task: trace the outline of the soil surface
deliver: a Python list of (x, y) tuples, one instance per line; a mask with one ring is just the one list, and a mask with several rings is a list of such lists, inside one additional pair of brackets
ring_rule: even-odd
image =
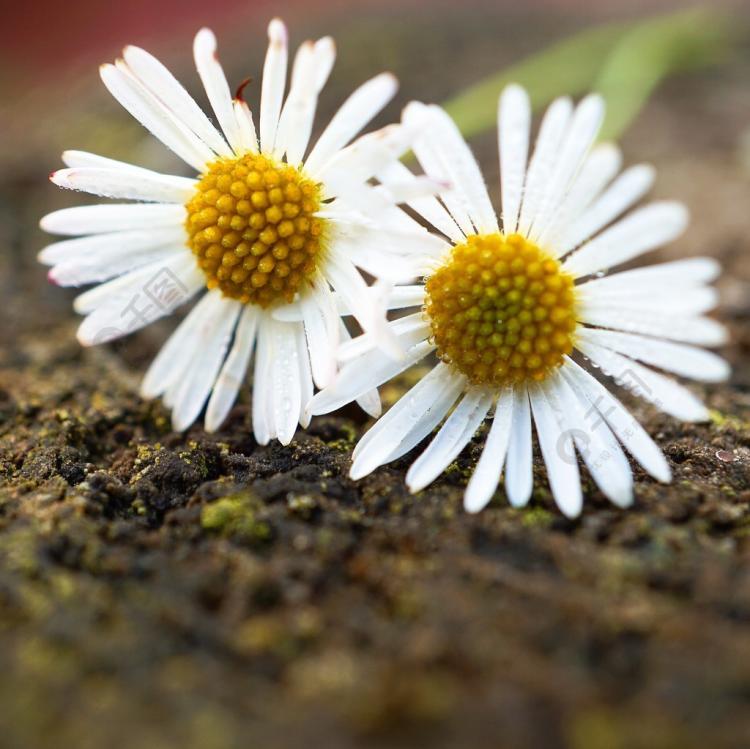
[[(175, 322), (161, 323), (117, 344), (83, 351), (76, 342), (70, 292), (48, 287), (33, 257), (46, 240), (32, 228), (45, 210), (81, 201), (79, 196), (60, 196), (44, 184), (44, 173), (58, 162), (52, 152), (29, 153), (26, 169), (12, 168), (0, 184), (0, 279), (6, 323), (0, 337), (0, 746), (12, 749), (168, 749), (231, 749), (242, 747), (460, 747), (654, 749), (749, 746), (750, 726), (750, 204), (750, 58), (737, 55), (724, 68), (673, 80), (658, 94), (623, 141), (627, 162), (651, 161), (660, 169), (656, 194), (685, 200), (694, 215), (690, 233), (652, 259), (709, 253), (723, 262), (721, 319), (731, 328), (732, 342), (723, 352), (735, 370), (729, 384), (695, 389), (711, 405), (711, 423), (687, 426), (623, 396), (664, 449), (675, 475), (671, 486), (660, 486), (636, 469), (636, 504), (626, 512), (609, 505), (585, 476), (585, 509), (579, 521), (566, 521), (554, 507), (539, 458), (531, 506), (513, 511), (501, 489), (487, 510), (475, 517), (462, 512), (462, 491), (483, 445), (481, 433), (439, 480), (415, 497), (402, 484), (412, 454), (356, 484), (347, 478), (351, 449), (369, 422), (355, 407), (315, 421), (288, 446), (258, 446), (252, 437), (247, 391), (220, 432), (209, 436), (198, 425), (184, 434), (171, 433), (166, 408), (137, 397), (138, 379)], [(434, 42), (446, 48), (478, 40), (442, 81), (429, 80), (435, 62), (418, 17), (380, 19), (375, 26), (392, 30), (390, 54), (406, 88), (437, 99), (558, 34), (520, 39), (495, 16), (473, 18), (443, 9), (430, 23)], [(349, 71), (342, 62), (325, 115), (348, 87), (383, 65), (362, 53)], [(99, 95), (97, 103), (140, 159), (158, 151)], [(473, 143), (491, 184), (496, 184), (495, 135), (490, 132)], [(340, 61), (364, 48), (365, 29), (350, 29), (340, 46)], [(391, 403), (415, 375), (411, 374), (382, 391)], [(98, 148), (78, 132), (71, 147)]]

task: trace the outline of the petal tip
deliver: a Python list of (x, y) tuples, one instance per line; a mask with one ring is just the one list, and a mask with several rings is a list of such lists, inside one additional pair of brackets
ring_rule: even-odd
[(365, 477), (369, 472), (367, 471), (363, 471), (362, 468), (357, 466), (356, 459), (350, 469), (349, 474), (349, 478), (354, 481), (358, 481)]
[(87, 334), (87, 332), (84, 328), (85, 321), (79, 328), (76, 334), (76, 338), (82, 347), (90, 347), (98, 343), (95, 338)]
[(525, 88), (520, 84), (516, 82), (512, 82), (505, 86), (501, 93), (500, 99), (512, 97), (523, 97), (524, 99), (528, 99), (528, 94)]
[(217, 43), (215, 35), (213, 31), (207, 27), (202, 27), (197, 33), (194, 40), (194, 54), (196, 57), (207, 54), (211, 55), (215, 55), (217, 46)]
[(465, 512), (472, 515), (478, 514), (486, 506), (487, 502), (471, 496), (464, 495), (463, 506)]
[(287, 44), (288, 34), (286, 26), (280, 18), (276, 17), (271, 20), (268, 27), (268, 36), (271, 43), (275, 43), (283, 45)]

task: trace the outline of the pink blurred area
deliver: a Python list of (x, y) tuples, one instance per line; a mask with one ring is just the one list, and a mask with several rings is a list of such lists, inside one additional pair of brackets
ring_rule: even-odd
[[(265, 28), (271, 17), (280, 16), (289, 24), (292, 45), (306, 38), (332, 34), (341, 52), (328, 101), (384, 68), (395, 72), (410, 95), (440, 101), (482, 77), (581, 28), (606, 21), (640, 17), (687, 5), (680, 0), (529, 0), (303, 0), (132, 0), (121, 2), (101, 0), (0, 0), (0, 165), (13, 180), (42, 175), (57, 164), (63, 148), (98, 150), (116, 158), (146, 156), (154, 168), (177, 168), (166, 157), (158, 155), (107, 94), (97, 75), (98, 64), (113, 60), (127, 43), (145, 47), (166, 63), (202, 102), (192, 64), (191, 43), (197, 29), (207, 24), (218, 33), (221, 58), (233, 86), (249, 75), (259, 76), (265, 47)], [(713, 0), (712, 7), (732, 4), (734, 0)], [(403, 101), (397, 99), (388, 115), (395, 115)], [(257, 86), (249, 88), (250, 98), (257, 93)]]
[[(41, 75), (58, 77), (81, 64), (111, 58), (113, 51), (134, 40), (143, 45), (189, 37), (198, 26), (207, 25), (220, 29), (244, 27), (250, 30), (274, 15), (282, 15), (290, 20), (316, 20), (322, 17), (351, 17), (361, 13), (380, 14), (409, 9), (428, 10), (456, 6), (453, 0), (264, 0), (131, 0), (125, 2), (104, 2), (100, 0), (33, 0), (29, 2), (14, 2), (3, 0), (0, 5), (0, 59), (6, 72), (0, 79), (8, 83), (8, 75), (16, 75), (25, 80)], [(528, 0), (522, 4), (514, 0), (463, 0), (460, 5), (468, 12), (474, 7), (513, 11), (522, 6), (527, 14), (564, 11), (579, 15), (588, 15), (592, 21), (611, 14), (637, 14), (686, 5), (678, 0), (582, 0)]]
[[(143, 45), (190, 36), (197, 27), (207, 25), (221, 28), (240, 22), (253, 26), (253, 21), (276, 14), (278, 5), (270, 0), (218, 0), (212, 3), (205, 0), (128, 0), (124, 2), (103, 2), (99, 0), (74, 0), (70, 2), (55, 0), (33, 0), (33, 2), (0, 2), (2, 21), (0, 25), (0, 57), (7, 66), (24, 76), (51, 75), (55, 77), (83, 63), (108, 59), (114, 51), (134, 40)], [(283, 4), (288, 12), (310, 11), (312, 3), (292, 0)], [(314, 3), (317, 8), (336, 5), (335, 0), (327, 1)]]

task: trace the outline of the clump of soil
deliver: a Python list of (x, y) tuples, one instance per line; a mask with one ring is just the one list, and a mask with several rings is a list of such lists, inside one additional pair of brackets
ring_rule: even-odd
[[(712, 408), (712, 423), (685, 426), (630, 399), (634, 412), (663, 447), (674, 472), (674, 483), (661, 487), (636, 469), (636, 505), (625, 512), (610, 506), (585, 476), (585, 510), (579, 521), (566, 521), (555, 508), (538, 459), (531, 506), (513, 511), (500, 490), (488, 510), (471, 517), (462, 511), (462, 492), (481, 449), (481, 433), (438, 481), (414, 497), (402, 483), (411, 455), (356, 483), (347, 478), (351, 449), (368, 424), (355, 407), (315, 421), (288, 446), (255, 444), (246, 392), (219, 433), (207, 435), (198, 424), (184, 434), (171, 433), (166, 409), (137, 397), (138, 378), (169, 327), (156, 326), (112, 347), (80, 350), (64, 292), (45, 289), (31, 246), (9, 243), (0, 265), (6, 319), (0, 369), (0, 746), (29, 749), (75, 746), (79, 749), (231, 749), (250, 746), (401, 747), (544, 747), (650, 749), (747, 746), (750, 723), (750, 278), (748, 262), (746, 175), (735, 154), (742, 111), (750, 115), (745, 72), (720, 84), (712, 76), (673, 83), (630, 133), (624, 147), (630, 158), (658, 162), (660, 195), (685, 199), (697, 214), (690, 235), (659, 257), (708, 253), (719, 257), (727, 269), (720, 286), (733, 344), (724, 352), (736, 369), (730, 384), (697, 389)], [(4, 226), (29, 225), (42, 210), (29, 183), (5, 184)], [(493, 185), (494, 134), (475, 143)], [(384, 389), (391, 402), (405, 386), (404, 379)]]
[(578, 522), (564, 520), (554, 507), (539, 463), (530, 509), (512, 511), (500, 491), (489, 509), (475, 518), (461, 511), (462, 489), (481, 448), (481, 435), (434, 486), (412, 498), (402, 486), (408, 457), (355, 484), (346, 477), (352, 447), (366, 423), (356, 410), (316, 421), (287, 448), (254, 444), (247, 405), (238, 404), (222, 431), (210, 437), (197, 426), (184, 435), (170, 433), (168, 414), (158, 403), (144, 403), (134, 393), (132, 371), (107, 350), (79, 351), (67, 323), (39, 350), (32, 339), (19, 341), (16, 353), (25, 363), (2, 370), (0, 469), (4, 487), (0, 496), (0, 721), (5, 746), (240, 747), (249, 739), (274, 746), (294, 745), (299, 737), (334, 748), (366, 740), (375, 746), (454, 745), (458, 739), (479, 746), (496, 746), (487, 727), (503, 726), (504, 745), (665, 747), (740, 746), (748, 728), (750, 682), (750, 426), (746, 396), (727, 386), (710, 392), (714, 423), (687, 427), (645, 409), (636, 410), (664, 447), (675, 472), (675, 483), (663, 488), (637, 472), (637, 505), (627, 512), (615, 510), (586, 482), (586, 510)]

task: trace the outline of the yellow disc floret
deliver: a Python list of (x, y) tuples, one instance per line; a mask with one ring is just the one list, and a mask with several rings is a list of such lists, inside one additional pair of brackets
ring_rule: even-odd
[(219, 288), (227, 297), (266, 307), (276, 302), (291, 302), (296, 294), (313, 276), (324, 252), (324, 220), (315, 216), (321, 204), (319, 186), (295, 168), (262, 155), (249, 153), (236, 159), (222, 159), (211, 164), (198, 183), (195, 194), (186, 205), (188, 243), (207, 279), (208, 289)]
[(518, 234), (508, 236), (494, 234), (470, 236), (465, 243), (454, 247), (450, 257), (426, 282), (425, 312), (430, 323), (439, 358), (465, 374), (472, 383), (499, 387), (531, 380), (539, 381), (562, 363), (564, 356), (572, 352), (576, 319), (574, 281), (557, 260)]

